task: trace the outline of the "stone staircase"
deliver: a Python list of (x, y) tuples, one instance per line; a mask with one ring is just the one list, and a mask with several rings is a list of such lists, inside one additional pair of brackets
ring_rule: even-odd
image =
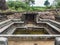
[[(45, 23), (52, 29), (51, 32), (55, 33), (56, 32), (56, 33), (60, 33), (60, 23), (53, 20), (47, 19), (39, 19), (41, 20), (36, 23)], [(55, 32), (54, 32), (54, 31), (55, 31)]]
[(4, 21), (0, 23), (0, 33), (2, 33), (4, 31), (14, 23), (11, 21), (11, 19)]
[[(33, 24), (24, 24), (24, 21), (22, 21), (18, 19), (12, 19), (14, 20), (10, 19), (5, 21), (4, 21), (0, 23), (0, 34), (13, 34), (13, 33), (16, 29), (17, 28), (26, 28), (30, 27), (35, 28), (45, 28), (46, 30), (46, 32), (47, 30), (49, 34), (60, 34), (60, 23), (53, 20), (49, 20), (43, 19), (37, 22), (38, 25)], [(46, 24), (46, 25), (41, 27), (40, 25), (39, 27), (39, 24)], [(17, 25), (14, 25), (15, 24)]]

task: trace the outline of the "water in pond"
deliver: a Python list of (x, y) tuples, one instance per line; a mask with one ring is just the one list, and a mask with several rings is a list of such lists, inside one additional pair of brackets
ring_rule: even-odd
[(44, 28), (38, 29), (30, 29), (32, 30), (26, 29), (18, 29), (20, 28), (16, 29), (14, 33), (12, 34), (48, 34), (48, 33)]

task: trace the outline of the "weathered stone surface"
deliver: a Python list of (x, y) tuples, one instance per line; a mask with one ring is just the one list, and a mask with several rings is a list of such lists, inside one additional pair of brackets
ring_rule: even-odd
[(9, 41), (8, 44), (11, 45), (35, 45), (33, 44), (37, 43), (37, 45), (54, 45), (54, 41), (49, 41), (51, 40), (47, 41)]
[(11, 15), (6, 16), (10, 19), (15, 19), (13, 18), (17, 19), (20, 19), (22, 17), (22, 13), (15, 13)]
[(6, 1), (4, 0), (0, 0), (0, 10), (4, 10), (8, 9), (7, 4), (6, 6)]
[(55, 15), (51, 12), (39, 12), (39, 17), (43, 19), (51, 19), (55, 20)]

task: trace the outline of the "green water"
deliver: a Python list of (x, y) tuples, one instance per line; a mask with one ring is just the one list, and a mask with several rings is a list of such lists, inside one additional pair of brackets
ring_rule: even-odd
[(31, 30), (25, 29), (16, 29), (16, 31), (12, 34), (48, 34), (48, 32), (44, 29), (35, 29)]

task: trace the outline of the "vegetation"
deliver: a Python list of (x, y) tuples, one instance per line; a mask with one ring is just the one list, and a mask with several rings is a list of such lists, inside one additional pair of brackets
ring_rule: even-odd
[(42, 28), (41, 29), (37, 30), (39, 29), (35, 30), (28, 30), (18, 29), (12, 34), (48, 34), (46, 30)]
[(48, 0), (46, 0), (44, 4), (47, 8), (49, 7), (50, 3)]
[[(33, 4), (35, 4), (35, 0), (25, 0), (25, 2), (27, 5), (26, 4), (27, 10), (27, 11), (31, 9), (30, 7), (32, 4), (32, 10), (33, 8)], [(28, 5), (30, 6), (27, 6)]]
[[(4, 9), (4, 10), (8, 8), (8, 10), (5, 11), (0, 10), (0, 12), (10, 12), (10, 11), (13, 11), (13, 12), (22, 12), (22, 11), (44, 11), (44, 10), (49, 9), (51, 8), (51, 6), (49, 6), (50, 5), (50, 2), (47, 0), (45, 2), (44, 4), (47, 7), (33, 6), (35, 4), (35, 0), (25, 0), (25, 2), (21, 2), (19, 0), (13, 1), (12, 0), (8, 0), (7, 2), (4, 0), (4, 3), (2, 2), (0, 3), (0, 5), (1, 5), (1, 3), (3, 3), (2, 6), (0, 6), (0, 9)], [(6, 3), (8, 4), (6, 5)], [(0, 0), (3, 1), (3, 0)], [(48, 8), (45, 8), (48, 7)], [(9, 6), (7, 7), (7, 6)]]
[(9, 1), (7, 2), (9, 9), (16, 11), (25, 11), (26, 7), (26, 4), (22, 2), (16, 1)]
[(60, 8), (60, 2), (57, 2), (56, 8)]
[[(45, 7), (37, 7), (37, 6), (33, 6), (34, 3), (34, 1), (31, 2), (31, 0), (27, 2), (20, 2), (20, 1), (9, 1), (7, 2), (9, 9), (19, 12), (21, 11), (43, 11), (47, 9)], [(31, 3), (30, 2), (31, 2)], [(32, 5), (32, 6), (31, 5)]]

